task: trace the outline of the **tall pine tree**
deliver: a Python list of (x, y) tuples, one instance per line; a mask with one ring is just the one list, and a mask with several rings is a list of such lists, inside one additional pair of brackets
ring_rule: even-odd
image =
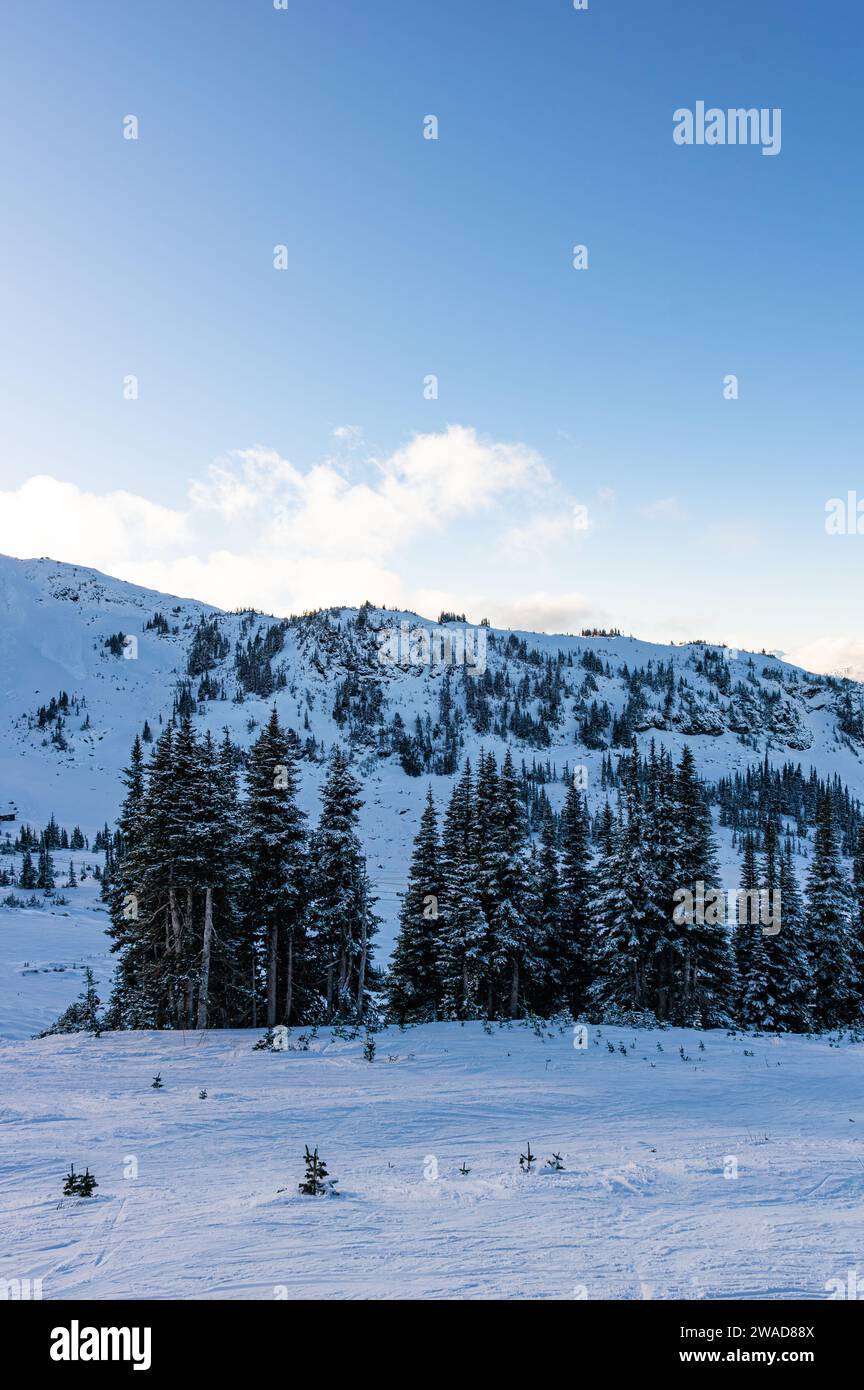
[(439, 903), (442, 893), (440, 857), (436, 812), (430, 786), (414, 846), (406, 892), (400, 910), (399, 929), (388, 976), (389, 1011), (401, 1024), (432, 1021), (438, 1018), (441, 1010), (441, 922)]

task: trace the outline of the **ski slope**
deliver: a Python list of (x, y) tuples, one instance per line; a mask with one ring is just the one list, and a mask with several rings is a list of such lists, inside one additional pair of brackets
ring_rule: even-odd
[[(363, 1059), (363, 1039), (343, 1041), (324, 1031), (305, 1052), (254, 1052), (255, 1032), (73, 1035), (0, 1045), (0, 1278), (42, 1278), (43, 1298), (266, 1299), (824, 1299), (851, 1268), (864, 1268), (864, 1044), (792, 1037), (770, 1040), (671, 1030), (591, 1029), (587, 1048), (575, 1048), (570, 1031), (536, 1034), (528, 1027), (440, 1024), (378, 1034), (375, 1062)], [(342, 1196), (316, 1199), (298, 1196), (304, 1145), (318, 1145)], [(70, 1162), (97, 1175), (95, 1199), (60, 1199), (62, 1180)], [(529, 1141), (540, 1162), (528, 1176), (517, 1162)], [(562, 1154), (565, 1172), (542, 1167), (554, 1149)], [(164, 1089), (149, 1085), (160, 1070)]]

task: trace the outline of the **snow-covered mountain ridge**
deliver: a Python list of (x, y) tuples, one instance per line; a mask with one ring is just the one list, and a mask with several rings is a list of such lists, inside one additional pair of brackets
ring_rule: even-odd
[(66, 563), (0, 558), (0, 812), (13, 805), (20, 821), (42, 826), (53, 811), (61, 825), (79, 824), (90, 836), (118, 810), (121, 777), (134, 736), (148, 727), (154, 736), (178, 707), (191, 710), (199, 727), (248, 745), (273, 704), (304, 750), (301, 802), (314, 815), (325, 755), (337, 741), (352, 748), (367, 794), (361, 827), (384, 914), (392, 921), (427, 783), (443, 800), (455, 769), (484, 746), (501, 755), (509, 743), (517, 763), (538, 764), (538, 777), (554, 807), (563, 799), (565, 770), (583, 767), (589, 802), (595, 808), (607, 793), (601, 782), (601, 763), (623, 751), (633, 736), (644, 750), (652, 739), (676, 752), (689, 743), (708, 782), (767, 759), (776, 767), (790, 762), (847, 784), (853, 797), (864, 799), (864, 722), (861, 685), (803, 671), (771, 655), (731, 651), (702, 643), (668, 647), (622, 636), (573, 636), (485, 630), (485, 669), (382, 661), (383, 630), (434, 626), (418, 615), (374, 608), (325, 610), (286, 619), (247, 611), (228, 613), (196, 600), (175, 598)]

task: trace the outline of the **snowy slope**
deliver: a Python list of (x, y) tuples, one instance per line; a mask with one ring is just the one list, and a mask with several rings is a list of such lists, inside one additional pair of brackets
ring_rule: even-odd
[[(822, 1297), (864, 1259), (863, 1045), (787, 1036), (771, 1041), (689, 1033), (593, 1029), (585, 1051), (566, 1033), (444, 1024), (379, 1034), (376, 1062), (363, 1061), (361, 1040), (343, 1041), (324, 1030), (304, 1052), (255, 1053), (250, 1033), (70, 1035), (31, 1041), (79, 992), (88, 966), (104, 999), (112, 966), (92, 867), (101, 857), (89, 850), (55, 855), (61, 901), (0, 909), (0, 1277), (42, 1279), (44, 1297), (707, 1298)], [(422, 799), (430, 781), (441, 806), (452, 784), (449, 775), (408, 776), (389, 741), (396, 716), (408, 734), (428, 717), (434, 735), (444, 677), (436, 668), (380, 665), (377, 630), (419, 618), (377, 610), (334, 610), (289, 620), (231, 613), (134, 587), (75, 566), (0, 558), (0, 806), (40, 829), (51, 815), (91, 836), (116, 814), (129, 747), (147, 720), (156, 736), (182, 691), (199, 694), (201, 674), (189, 675), (203, 619), (218, 636), (219, 654), (204, 667), (223, 698), (194, 700), (196, 725), (248, 745), (272, 706), (312, 751), (301, 760), (303, 806), (315, 817), (324, 756), (337, 740), (349, 744), (366, 789), (361, 829), (384, 920), (379, 954), (388, 949)], [(585, 747), (579, 726), (592, 699), (622, 715), (636, 669), (671, 671), (677, 695), (671, 706), (649, 683), (637, 727), (639, 744), (690, 745), (708, 781), (766, 757), (838, 777), (864, 798), (862, 746), (848, 731), (848, 701), (861, 693), (761, 655), (711, 653), (703, 646), (661, 647), (629, 639), (488, 632), (489, 682), (531, 683), (547, 654), (563, 653), (561, 700), (544, 746), (509, 735), (517, 762), (588, 767), (588, 800), (600, 804), (603, 749)], [(304, 1144), (319, 1145), (344, 1196), (319, 1202), (297, 1196)], [(272, 638), (273, 694), (238, 693), (237, 652)], [(503, 755), (505, 739), (472, 726), (462, 677), (452, 680), (462, 759), (488, 747)], [(57, 1200), (68, 1163), (92, 1168), (100, 1184), (94, 1201)], [(566, 1171), (519, 1172), (518, 1155), (529, 1141), (542, 1161), (559, 1150)], [(70, 701), (61, 723), (38, 713), (64, 690)], [(721, 851), (728, 882), (737, 882), (737, 856), (722, 831)], [(89, 876), (74, 890), (62, 889), (68, 858)], [(565, 783), (552, 780), (543, 789), (560, 806)], [(361, 717), (373, 690), (381, 718)], [(529, 698), (523, 707), (540, 719), (540, 702)], [(503, 700), (492, 693), (493, 725)], [(159, 1070), (165, 1089), (149, 1088)]]
[[(397, 756), (380, 745), (398, 715), (408, 733), (428, 717), (434, 735), (443, 678), (441, 666), (381, 665), (378, 630), (428, 622), (412, 614), (378, 610), (329, 610), (285, 621), (259, 614), (225, 613), (208, 605), (139, 588), (91, 570), (46, 559), (24, 561), (0, 557), (0, 812), (13, 804), (21, 821), (41, 827), (53, 811), (62, 826), (80, 825), (90, 838), (105, 821), (113, 823), (122, 790), (119, 774), (146, 720), (156, 736), (184, 687), (197, 697), (202, 676), (188, 674), (200, 622), (212, 620), (225, 652), (209, 662), (206, 676), (225, 696), (193, 702), (198, 726), (248, 745), (275, 702), (283, 723), (317, 742), (318, 758), (302, 759), (301, 804), (315, 818), (324, 756), (337, 741), (350, 744), (366, 787), (361, 829), (384, 923), (378, 943), (381, 957), (389, 950), (423, 797), (430, 781), (441, 806), (449, 792), (449, 776), (407, 776)], [(648, 688), (636, 735), (643, 750), (651, 739), (678, 752), (686, 742), (693, 748), (701, 773), (710, 781), (767, 757), (778, 766), (789, 759), (824, 776), (836, 774), (864, 799), (864, 747), (837, 727), (841, 685), (766, 656), (710, 649), (716, 679), (706, 674), (704, 645), (662, 646), (629, 638), (500, 633), (488, 628), (488, 679), (507, 677), (512, 687), (536, 677), (543, 657), (563, 655), (563, 693), (546, 748), (509, 735), (517, 762), (587, 768), (587, 793), (594, 808), (603, 798), (598, 769), (605, 752), (580, 742), (580, 718), (595, 699), (620, 716), (628, 700), (627, 674), (665, 664), (686, 687), (671, 715), (664, 716), (662, 695)], [(277, 688), (267, 697), (242, 690), (234, 659), (248, 641), (271, 634), (277, 649), (267, 664)], [(465, 713), (465, 676), (455, 674), (452, 687), (462, 742), (460, 760), (486, 747), (502, 757), (506, 741), (492, 732), (478, 733)], [(75, 706), (62, 723), (62, 745), (54, 737), (56, 722), (39, 727), (37, 713), (63, 690)], [(357, 710), (371, 691), (381, 697), (380, 725), (365, 726)], [(730, 885), (738, 883), (737, 855), (721, 834), (721, 861)], [(565, 788), (560, 780), (545, 787), (553, 806), (562, 804)], [(347, 686), (348, 719), (334, 719), (337, 696)], [(718, 691), (715, 671), (728, 665), (728, 695)], [(586, 690), (586, 652), (596, 663)], [(492, 695), (491, 712), (499, 715), (504, 701)], [(861, 702), (861, 686), (847, 685), (854, 701)], [(526, 710), (539, 717), (539, 701), (527, 701)]]
[[(861, 1083), (864, 1046), (788, 1036), (771, 1041), (721, 1035), (592, 1028), (588, 1049), (577, 1050), (569, 1033), (538, 1037), (523, 1025), (484, 1033), (482, 1025), (437, 1024), (379, 1035), (376, 1061), (364, 1062), (361, 1041), (339, 1041), (324, 1031), (307, 1052), (255, 1053), (250, 1032), (78, 1035), (0, 1046), (0, 1223), (4, 1232), (0, 1278), (42, 1278), (44, 1298), (347, 1298), (716, 1299), (827, 1298), (826, 1284), (864, 1266), (864, 1094)], [(297, 1195), (304, 1145), (318, 1146), (343, 1196), (318, 1200)], [(95, 1200), (59, 1199), (69, 1162), (92, 1169), (99, 1183)], [(519, 1172), (518, 1158), (529, 1140), (541, 1163), (560, 1151), (566, 1171)], [(149, 1087), (158, 1069), (165, 1089)]]
[[(0, 809), (14, 802), (20, 819), (41, 824), (53, 809), (63, 825), (78, 821), (89, 833), (114, 816), (121, 792), (119, 777), (134, 736), (148, 719), (155, 733), (171, 712), (180, 683), (188, 680), (195, 694), (200, 680), (188, 677), (188, 660), (199, 620), (213, 617), (229, 651), (208, 670), (208, 677), (225, 685), (226, 699), (199, 702), (197, 723), (247, 744), (274, 702), (283, 722), (327, 748), (350, 735), (332, 716), (337, 688), (348, 676), (381, 686), (386, 720), (398, 714), (410, 733), (417, 716), (436, 718), (442, 677), (441, 667), (383, 666), (378, 659), (378, 629), (430, 623), (416, 615), (369, 608), (363, 630), (357, 627), (357, 610), (331, 610), (291, 619), (271, 668), (286, 675), (287, 686), (264, 698), (247, 692), (241, 705), (232, 700), (239, 684), (234, 667), (236, 644), (285, 621), (264, 615), (228, 614), (201, 603), (146, 590), (81, 567), (45, 560), (21, 561), (0, 556)], [(764, 654), (728, 653), (731, 682), (745, 692), (721, 698), (698, 668), (706, 649), (698, 644), (662, 646), (627, 637), (580, 637), (489, 630), (488, 671), (507, 670), (514, 681), (537, 668), (504, 649), (508, 638), (524, 640), (530, 653), (571, 658), (559, 724), (551, 729), (551, 746), (543, 749), (511, 736), (517, 758), (587, 765), (589, 798), (598, 799), (599, 781), (591, 775), (603, 754), (579, 744), (576, 709), (585, 672), (578, 663), (588, 651), (610, 669), (593, 679), (597, 690), (582, 698), (607, 701), (614, 714), (622, 712), (628, 695), (621, 673), (665, 661), (688, 683), (687, 712), (663, 721), (660, 696), (647, 691), (647, 711), (636, 732), (643, 749), (651, 738), (677, 750), (687, 741), (708, 780), (758, 761), (766, 750), (772, 762), (794, 761), (828, 775), (836, 772), (855, 794), (864, 797), (864, 746), (837, 731), (837, 685)], [(377, 769), (389, 810), (400, 789), (414, 808), (423, 797), (427, 778), (405, 777), (395, 758), (378, 759), (373, 741), (355, 737), (353, 744), (367, 774)], [(33, 722), (37, 709), (64, 690), (82, 703), (80, 717), (66, 720), (63, 752)], [(500, 753), (505, 742), (491, 733), (480, 735), (467, 727), (463, 753), (475, 755), (483, 745)], [(119, 634), (134, 638), (134, 658), (112, 655), (105, 641)], [(173, 629), (166, 633), (146, 627), (160, 613)], [(775, 702), (770, 720), (758, 703), (762, 695)], [(848, 684), (860, 705), (862, 687)]]
[[(32, 894), (33, 907), (0, 908), (0, 1037), (7, 1039), (27, 1039), (50, 1026), (84, 988), (86, 968), (92, 970), (101, 1000), (107, 1002), (115, 963), (106, 934), (107, 910), (98, 899), (98, 885), (93, 880), (58, 895), (66, 902), (57, 904)], [(85, 860), (91, 862), (100, 856), (74, 854), (72, 858), (79, 874)], [(25, 901), (30, 895), (15, 895)]]

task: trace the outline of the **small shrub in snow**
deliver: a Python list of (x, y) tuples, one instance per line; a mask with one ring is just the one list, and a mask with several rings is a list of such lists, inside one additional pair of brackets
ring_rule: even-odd
[(151, 1083), (151, 1088), (156, 1089), (163, 1089), (163, 1084), (161, 1078), (161, 1072), (155, 1075)]
[(70, 1170), (64, 1179), (63, 1196), (70, 1196), (90, 1197), (98, 1184), (94, 1176), (90, 1172), (88, 1167), (83, 1174), (75, 1174), (74, 1165), (70, 1165)]
[(364, 1045), (364, 1057), (367, 1062), (370, 1062), (374, 1061), (376, 1049), (375, 1039), (368, 1035)]
[(564, 1171), (564, 1167), (560, 1153), (553, 1152), (552, 1157), (546, 1161), (546, 1166), (551, 1168), (557, 1172)]
[(632, 1010), (623, 1008), (617, 1005), (610, 1005), (604, 1011), (600, 1021), (602, 1025), (640, 1029), (664, 1029), (669, 1027), (668, 1023), (659, 1019), (649, 1010)]
[(306, 1172), (304, 1180), (298, 1186), (301, 1194), (313, 1196), (328, 1195), (340, 1195), (334, 1191), (337, 1180), (329, 1178), (328, 1171), (324, 1162), (319, 1156), (317, 1145), (314, 1151), (310, 1153), (307, 1145), (305, 1149), (305, 1158)]
[(529, 1141), (527, 1145), (527, 1153), (520, 1154), (519, 1163), (521, 1169), (529, 1174), (532, 1170), (532, 1165), (536, 1163), (536, 1155), (532, 1154)]

